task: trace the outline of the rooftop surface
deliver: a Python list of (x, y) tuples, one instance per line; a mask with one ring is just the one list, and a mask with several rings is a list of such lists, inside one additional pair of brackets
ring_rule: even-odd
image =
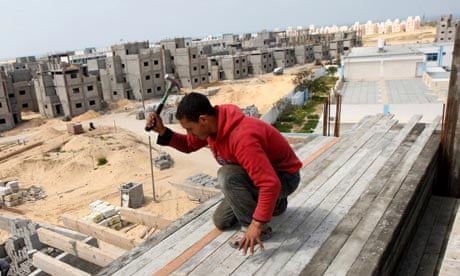
[(419, 205), (427, 202), (431, 191), (430, 184), (424, 177), (439, 145), (439, 135), (435, 131), (439, 123), (439, 118), (430, 124), (419, 123), (421, 116), (415, 116), (406, 124), (400, 124), (390, 115), (379, 115), (366, 117), (340, 138), (328, 137), (318, 137), (297, 148), (296, 153), (303, 162), (304, 166), (301, 172), (301, 185), (289, 199), (288, 209), (283, 215), (274, 218), (271, 223), (274, 233), (272, 238), (264, 243), (265, 251), (256, 250), (255, 256), (245, 256), (228, 245), (228, 240), (236, 233), (236, 229), (222, 232), (214, 227), (211, 218), (214, 210), (222, 199), (222, 195), (212, 198), (165, 229), (152, 239), (137, 247), (102, 271), (100, 275), (260, 275), (274, 274), (299, 275), (343, 275), (347, 273), (354, 275), (367, 275), (391, 272), (396, 269), (400, 253), (398, 237), (404, 232), (396, 229), (411, 229), (413, 218), (421, 209)]
[[(429, 89), (419, 77), (414, 79), (362, 81), (345, 81), (340, 92), (343, 96), (342, 100), (341, 119), (341, 123), (355, 123), (365, 116), (379, 113), (392, 114), (401, 122), (408, 122), (414, 114), (423, 114), (422, 122), (431, 122), (437, 116), (442, 115), (443, 101), (438, 93)], [(335, 105), (331, 109), (332, 116), (335, 116)]]

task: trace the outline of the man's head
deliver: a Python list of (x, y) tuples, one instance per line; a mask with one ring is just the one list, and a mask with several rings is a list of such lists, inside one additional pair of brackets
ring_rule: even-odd
[(206, 96), (195, 92), (191, 92), (182, 99), (178, 106), (176, 116), (183, 128), (187, 130), (187, 133), (191, 134), (200, 139), (205, 140), (208, 136), (217, 133), (217, 127), (216, 112)]

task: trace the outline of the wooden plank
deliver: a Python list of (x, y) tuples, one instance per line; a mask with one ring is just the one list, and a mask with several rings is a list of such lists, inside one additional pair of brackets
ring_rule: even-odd
[(441, 197), (432, 196), (429, 202), (424, 215), (421, 220), (418, 228), (410, 245), (406, 257), (402, 261), (398, 269), (397, 274), (402, 276), (407, 275), (415, 275), (419, 266), (421, 260), (427, 243), (430, 235), (432, 234), (433, 227), (436, 220), (436, 217), (440, 209), (438, 207), (443, 202)]
[[(379, 274), (394, 274), (395, 269), (400, 260), (403, 251), (407, 246), (408, 242), (413, 235), (414, 229), (422, 210), (427, 203), (432, 190), (432, 184), (435, 180), (436, 176), (437, 161), (437, 154), (439, 147), (439, 134), (432, 134), (407, 175), (379, 223), (373, 232), (368, 242), (365, 247), (366, 252), (370, 250), (374, 251), (375, 248), (370, 249), (371, 245), (371, 241), (375, 241), (375, 243), (382, 246), (375, 250), (380, 257), (376, 262), (370, 264), (375, 265), (374, 271)], [(438, 238), (444, 239), (441, 230), (439, 235), (435, 235)], [(444, 243), (441, 240), (440, 244)]]
[[(333, 192), (329, 191), (321, 193), (317, 195), (322, 201), (319, 206), (315, 201), (315, 197), (310, 199), (309, 204), (313, 204), (314, 212), (305, 219), (292, 235), (297, 237), (293, 242), (287, 241), (282, 244), (273, 256), (258, 270), (258, 274), (261, 274), (273, 272), (277, 273), (298, 274), (308, 262), (311, 257), (328, 236), (357, 199), (362, 192), (351, 192), (347, 194), (348, 190), (356, 184), (366, 170), (391, 140), (390, 138), (386, 143), (382, 141), (383, 134), (389, 130), (395, 123), (394, 121), (381, 124), (377, 129), (372, 130), (375, 135), (364, 144), (358, 150), (324, 185), (329, 185), (336, 186)], [(360, 191), (364, 190), (369, 181), (364, 181), (361, 185), (356, 187)], [(341, 203), (345, 201), (349, 201), (346, 203)], [(377, 134), (374, 130), (378, 130)]]
[[(448, 235), (448, 230), (451, 223), (452, 215), (455, 203), (455, 199), (451, 198), (442, 198), (442, 200), (436, 207), (436, 216), (431, 228), (431, 232), (428, 236), (425, 242), (425, 247), (423, 248), (418, 267), (415, 267), (414, 274), (424, 274), (430, 273), (433, 275), (439, 274), (439, 268), (441, 264), (441, 256), (443, 253)], [(411, 255), (407, 255), (408, 257), (412, 257)]]
[(421, 116), (414, 116), (394, 138), (389, 145), (385, 146), (384, 150), (372, 164), (356, 185), (358, 186), (362, 185), (359, 182), (369, 182), (372, 180), (372, 184), (366, 192), (349, 211), (349, 212), (324, 243), (320, 249), (313, 257), (310, 263), (306, 266), (302, 272), (305, 275), (323, 275), (327, 268), (344, 244), (366, 211), (372, 206), (372, 202), (385, 182), (384, 177), (393, 171), (393, 166), (388, 166), (387, 161), (391, 159), (394, 164), (399, 163), (403, 155), (408, 151), (409, 147), (401, 149), (400, 144), (405, 140), (414, 140), (419, 134), (414, 128), (416, 124), (421, 118)]
[(171, 221), (163, 218), (159, 215), (152, 214), (151, 212), (141, 211), (143, 210), (137, 210), (130, 208), (122, 207), (120, 210), (120, 214), (122, 219), (130, 222), (135, 223), (141, 224), (152, 227), (157, 227), (161, 229), (163, 229), (168, 226), (171, 222)]
[(336, 137), (335, 137), (332, 139), (326, 144), (322, 146), (316, 151), (312, 153), (309, 157), (302, 161), (302, 167), (304, 167), (311, 163), (311, 162), (326, 151), (340, 139)]
[(175, 271), (170, 275), (187, 275), (190, 273), (210, 256), (214, 254), (222, 246), (228, 246), (227, 242), (230, 237), (235, 234), (235, 231), (227, 230), (222, 233), (216, 238), (206, 245), (203, 249), (196, 253), (192, 256), (182, 265)]
[(104, 267), (120, 256), (121, 255), (113, 255), (109, 252), (106, 252), (98, 248), (92, 246), (80, 241), (69, 238), (52, 231), (48, 230), (44, 228), (39, 228), (37, 231), (39, 239), (43, 243), (59, 249), (65, 252), (73, 255), (90, 262), (98, 265)]
[[(327, 151), (327, 158), (316, 158), (312, 167), (307, 166), (303, 169), (301, 174), (302, 176), (301, 181), (302, 185), (312, 185), (312, 183), (323, 182), (328, 178), (356, 152), (367, 142), (382, 125), (389, 122), (391, 117), (388, 116), (377, 122), (371, 121), (374, 125), (364, 133), (359, 136), (352, 135), (346, 139), (341, 138), (341, 142), (339, 147), (334, 147), (334, 151)], [(310, 188), (314, 190), (314, 187)]]
[(114, 256), (118, 256), (120, 257), (130, 251), (128, 251), (112, 244), (105, 242), (101, 240), (96, 240), (97, 242), (97, 247), (106, 252), (110, 252), (108, 253)]
[[(391, 139), (396, 135), (393, 131), (387, 138), (378, 142), (379, 149), (372, 152), (365, 153), (365, 157), (356, 169), (356, 174), (345, 177), (343, 181), (338, 185), (337, 189), (341, 190), (345, 190), (346, 193), (342, 193), (343, 197), (337, 200), (333, 197), (341, 194), (336, 192), (334, 196), (328, 195), (326, 201), (338, 201), (335, 206), (324, 220), (315, 230), (311, 235), (298, 249), (293, 257), (284, 265), (280, 271), (283, 274), (300, 274), (307, 264), (310, 264), (312, 259), (330, 236), (337, 226), (358, 200), (362, 194), (372, 182), (372, 180), (376, 173), (376, 168), (381, 168), (382, 164), (378, 164), (378, 157), (382, 156), (389, 145)], [(319, 208), (325, 210), (321, 205)]]
[(72, 266), (57, 260), (45, 254), (40, 252), (35, 252), (32, 257), (34, 266), (51, 275), (55, 275), (78, 276), (90, 276), (91, 274), (85, 272), (73, 267)]
[(180, 255), (174, 259), (162, 268), (154, 273), (153, 275), (158, 276), (169, 275), (193, 256), (203, 248), (210, 242), (222, 233), (222, 231), (216, 228), (215, 228), (204, 237), (195, 243)]
[[(396, 192), (396, 187), (399, 187), (406, 176), (414, 161), (419, 152), (414, 145), (408, 153), (403, 159), (395, 160), (397, 165), (392, 166), (389, 168), (391, 176), (389, 178), (385, 175), (380, 176), (377, 182), (379, 182), (379, 180), (384, 183), (383, 188), (378, 197), (372, 202), (373, 208), (369, 209), (368, 212), (361, 220), (353, 231), (349, 239), (343, 246), (325, 273), (326, 275), (346, 273), (357, 259), (363, 247), (381, 218)], [(393, 189), (387, 188), (389, 185)], [(387, 192), (393, 190), (393, 193)], [(371, 266), (368, 262), (366, 265)], [(368, 275), (364, 271), (364, 275)]]
[(457, 275), (460, 270), (460, 209), (459, 204), (460, 206), (460, 200), (456, 199), (456, 214), (450, 234), (445, 252), (444, 258), (441, 265), (440, 270), (440, 275)]
[(138, 266), (137, 261), (146, 254), (149, 254), (152, 248), (173, 234), (174, 234), (200, 216), (210, 208), (220, 203), (223, 198), (223, 194), (219, 194), (205, 202), (188, 212), (183, 216), (176, 220), (166, 228), (164, 229), (142, 244), (126, 254), (119, 260), (113, 263), (108, 267), (99, 272), (97, 275), (113, 275), (122, 269), (128, 269), (125, 267)]
[(124, 249), (131, 249), (138, 245), (142, 243), (142, 240), (135, 238), (130, 238), (123, 234), (117, 231), (104, 226), (73, 218), (69, 214), (65, 214), (61, 217), (65, 226), (77, 231), (93, 237), (100, 240), (113, 244)]
[(140, 256), (129, 266), (125, 266), (112, 275), (120, 275), (149, 274), (158, 270), (177, 257), (184, 251), (209, 233), (214, 227), (214, 226), (210, 218), (212, 214), (217, 206), (213, 206), (200, 216), (175, 232), (174, 235), (169, 236)]
[(334, 137), (328, 137), (321, 136), (317, 137), (312, 141), (304, 145), (295, 151), (296, 154), (299, 159), (299, 160), (303, 160), (307, 158), (309, 156), (315, 151), (319, 148), (320, 148), (325, 144), (329, 142)]
[[(241, 272), (250, 274), (253, 269), (253, 263), (257, 267), (264, 262), (277, 262), (272, 265), (280, 267), (291, 257), (290, 249), (297, 246), (297, 240), (293, 241), (292, 237), (302, 238), (309, 230), (304, 228), (313, 227), (323, 220), (326, 213), (316, 208), (335, 187), (335, 185), (347, 174), (337, 172), (341, 171), (345, 172), (358, 165), (362, 158), (364, 158), (364, 154), (354, 155), (360, 147), (350, 147), (340, 158), (335, 157), (334, 160), (342, 165), (347, 161), (345, 167), (335, 166), (329, 171), (323, 171), (322, 174), (326, 174), (326, 177), (317, 177), (314, 182), (295, 195), (289, 206), (294, 208), (288, 208), (285, 215), (273, 219), (272, 227), (274, 228), (275, 234), (266, 245), (266, 249), (264, 253), (251, 258), (242, 257), (240, 252), (233, 250), (227, 258), (225, 254), (213, 256), (191, 274), (202, 275), (211, 272), (210, 268), (213, 263), (221, 263), (214, 272), (224, 274), (233, 273), (233, 269), (241, 267), (239, 262), (247, 261), (244, 265), (252, 266)], [(385, 121), (368, 131), (375, 134), (375, 131), (389, 122)], [(373, 135), (369, 134), (366, 139), (355, 141), (360, 146), (368, 141)], [(276, 273), (276, 270), (267, 269), (268, 273)], [(280, 227), (282, 225), (289, 225), (288, 229)], [(301, 226), (306, 220), (310, 224)], [(374, 139), (368, 143), (375, 143)], [(313, 215), (309, 215), (316, 210), (317, 210)], [(226, 247), (224, 250), (232, 250)], [(386, 127), (390, 128), (392, 124)], [(263, 274), (262, 270), (258, 272)]]
[[(439, 122), (439, 117), (426, 127), (422, 133), (412, 145), (410, 150), (393, 170), (388, 180), (388, 185), (385, 185), (373, 204), (379, 204), (382, 208), (372, 208), (369, 211), (354, 231), (349, 240), (344, 246), (326, 272), (326, 274), (354, 273), (361, 275), (370, 275), (375, 268), (381, 255), (375, 252), (380, 250), (377, 244), (366, 243), (381, 219), (391, 201), (403, 183), (415, 161), (421, 152)], [(366, 248), (369, 250), (368, 254), (360, 253), (362, 249), (356, 250), (359, 248)], [(358, 256), (364, 256), (359, 259)], [(372, 240), (377, 242), (377, 240), (373, 239)]]
[(349, 149), (354, 142), (362, 136), (365, 131), (369, 131), (371, 127), (375, 127), (375, 125), (383, 116), (373, 116), (366, 120), (361, 120), (363, 121), (362, 126), (355, 132), (351, 134), (340, 137), (340, 142), (334, 145), (327, 151), (318, 157), (300, 171), (301, 176), (301, 180), (300, 187), (308, 185), (320, 174), (329, 166), (334, 162), (336, 157), (341, 155), (348, 149)]

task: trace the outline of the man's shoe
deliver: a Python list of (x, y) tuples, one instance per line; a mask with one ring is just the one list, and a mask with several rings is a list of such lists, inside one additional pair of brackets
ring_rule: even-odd
[(274, 216), (278, 216), (285, 212), (285, 211), (287, 208), (288, 203), (287, 198), (279, 198), (276, 203), (275, 208), (272, 215)]

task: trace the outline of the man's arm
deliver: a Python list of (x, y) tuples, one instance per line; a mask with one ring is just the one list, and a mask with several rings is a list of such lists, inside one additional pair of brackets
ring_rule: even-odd
[(174, 132), (170, 129), (164, 126), (161, 117), (154, 112), (149, 115), (146, 126), (153, 126), (152, 130), (158, 133), (157, 144), (161, 145), (165, 145), (173, 147), (182, 152), (189, 153), (197, 150), (207, 145), (207, 141), (197, 139), (191, 135), (187, 135), (181, 134)]

